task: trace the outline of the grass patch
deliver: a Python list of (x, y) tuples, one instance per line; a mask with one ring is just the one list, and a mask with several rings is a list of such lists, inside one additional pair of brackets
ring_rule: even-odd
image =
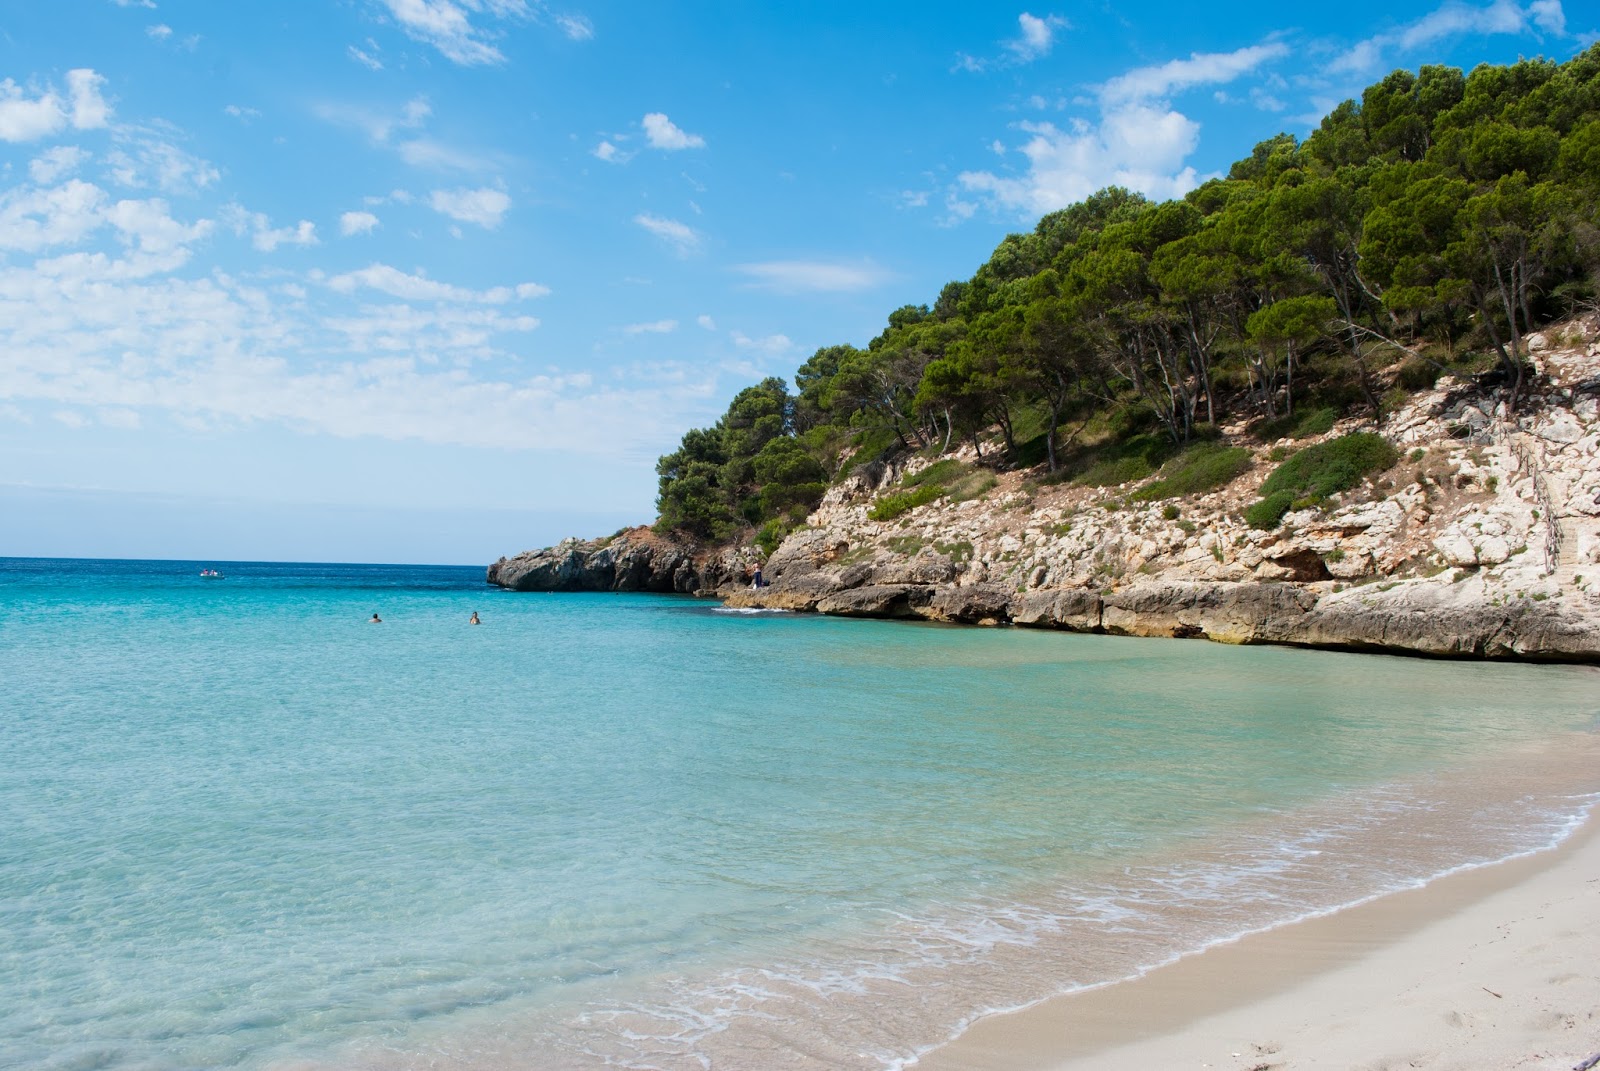
[(925, 483), (908, 491), (888, 494), (880, 498), (869, 511), (868, 516), (873, 521), (887, 521), (898, 517), (920, 506), (931, 502), (945, 495), (945, 487), (935, 484)]
[(904, 477), (901, 481), (902, 486), (913, 487), (929, 483), (946, 484), (966, 473), (971, 467), (954, 458), (947, 458), (936, 462), (912, 475)]
[(952, 501), (958, 503), (981, 497), (998, 484), (998, 480), (993, 474), (979, 471), (971, 474), (950, 486), (949, 493)]
[(1175, 451), (1167, 435), (1152, 432), (1139, 434), (1098, 447), (1085, 456), (1085, 464), (1072, 479), (1074, 483), (1084, 486), (1107, 487), (1144, 479), (1152, 475)]
[(1251, 466), (1251, 451), (1242, 447), (1229, 447), (1214, 443), (1202, 443), (1191, 447), (1162, 466), (1159, 479), (1132, 495), (1134, 501), (1148, 501), (1203, 493), (1226, 486)]

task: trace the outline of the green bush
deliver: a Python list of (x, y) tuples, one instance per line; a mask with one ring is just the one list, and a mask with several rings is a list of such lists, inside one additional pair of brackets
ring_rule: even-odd
[(943, 496), (946, 492), (942, 486), (935, 484), (923, 484), (909, 491), (889, 494), (879, 499), (869, 511), (868, 516), (872, 521), (884, 521), (891, 520), (917, 507), (933, 501)]
[(1388, 441), (1373, 433), (1357, 432), (1309, 447), (1291, 456), (1270, 475), (1262, 486), (1263, 497), (1288, 491), (1292, 498), (1322, 499), (1355, 486), (1366, 474), (1386, 470), (1398, 461), (1398, 453)]
[(1162, 508), (1162, 517), (1167, 520), (1171, 521), (1176, 520), (1180, 517), (1181, 513), (1180, 509), (1176, 505), (1168, 504)]
[(1227, 485), (1249, 468), (1251, 463), (1251, 451), (1242, 447), (1229, 447), (1211, 443), (1203, 443), (1191, 447), (1165, 464), (1160, 471), (1161, 478), (1131, 496), (1135, 501), (1147, 501), (1208, 492)]
[(1290, 492), (1276, 492), (1260, 500), (1246, 509), (1244, 515), (1248, 524), (1257, 529), (1269, 530), (1277, 527), (1293, 503), (1294, 497)]

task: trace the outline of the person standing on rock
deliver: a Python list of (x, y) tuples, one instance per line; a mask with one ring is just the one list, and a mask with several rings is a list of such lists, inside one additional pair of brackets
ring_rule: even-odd
[(764, 586), (762, 567), (758, 564), (754, 569), (752, 586), (752, 590), (758, 590)]

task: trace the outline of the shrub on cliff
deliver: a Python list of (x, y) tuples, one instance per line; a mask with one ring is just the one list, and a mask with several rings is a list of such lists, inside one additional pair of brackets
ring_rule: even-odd
[(1262, 492), (1265, 497), (1281, 491), (1291, 492), (1294, 498), (1322, 499), (1355, 486), (1366, 474), (1385, 470), (1398, 462), (1398, 453), (1387, 440), (1373, 433), (1355, 432), (1309, 447), (1289, 457), (1263, 483)]
[(1400, 456), (1392, 445), (1377, 434), (1358, 432), (1315, 445), (1290, 456), (1263, 483), (1261, 500), (1245, 511), (1246, 520), (1255, 528), (1274, 529), (1288, 510), (1302, 503), (1313, 504), (1355, 486), (1368, 474), (1385, 470), (1397, 462)]
[(945, 488), (939, 484), (924, 483), (908, 491), (888, 494), (880, 498), (869, 511), (868, 518), (874, 521), (886, 521), (894, 519), (915, 508), (933, 501), (943, 496), (946, 492)]
[(1276, 528), (1290, 508), (1295, 498), (1290, 492), (1280, 491), (1263, 498), (1245, 510), (1244, 516), (1248, 524), (1257, 529), (1268, 530)]

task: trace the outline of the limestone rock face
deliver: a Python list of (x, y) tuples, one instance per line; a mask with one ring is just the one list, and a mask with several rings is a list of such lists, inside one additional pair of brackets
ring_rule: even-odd
[(923, 616), (937, 620), (967, 624), (1003, 624), (1011, 619), (1012, 604), (1015, 593), (997, 585), (973, 585), (964, 587), (947, 586), (936, 589)]
[(933, 593), (931, 588), (905, 584), (883, 584), (853, 588), (825, 596), (817, 601), (816, 609), (822, 613), (853, 617), (896, 618), (921, 616), (916, 612), (929, 604)]
[[(1541, 378), (1511, 415), (1492, 385), (1446, 376), (1435, 389), (1418, 393), (1376, 428), (1397, 447), (1398, 463), (1332, 499), (1292, 511), (1271, 532), (1251, 528), (1243, 514), (1282, 455), (1273, 448), (1310, 443), (1251, 444), (1243, 422), (1221, 432), (1255, 452), (1251, 469), (1224, 488), (1179, 499), (1145, 500), (1135, 484), (1103, 488), (1039, 479), (1040, 473), (991, 469), (993, 491), (961, 502), (941, 497), (886, 522), (870, 519), (872, 502), (933, 460), (921, 456), (862, 466), (829, 488), (818, 507), (764, 562), (765, 588), (751, 589), (750, 575), (762, 556), (754, 547), (702, 548), (637, 528), (589, 543), (573, 540), (494, 563), (488, 581), (519, 590), (660, 591), (718, 595), (734, 606), (1109, 633), (1419, 653), (1426, 655), (1600, 661), (1600, 344), (1539, 348)], [(1374, 429), (1369, 419), (1353, 415), (1323, 437)], [(952, 452), (967, 466), (994, 464), (965, 445)], [(1582, 323), (1584, 339), (1600, 339), (1600, 316)], [(1573, 337), (1570, 327), (1546, 339)]]

